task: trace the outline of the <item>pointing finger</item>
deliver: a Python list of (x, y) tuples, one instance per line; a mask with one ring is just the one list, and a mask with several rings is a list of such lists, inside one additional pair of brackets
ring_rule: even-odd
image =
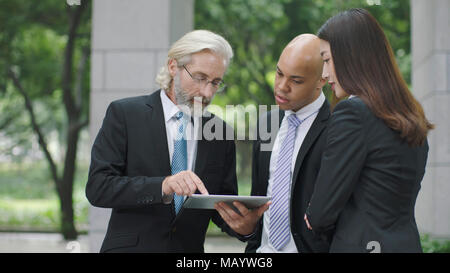
[(200, 179), (195, 173), (191, 172), (189, 172), (190, 175), (197, 188), (200, 192), (202, 194), (209, 195), (209, 194), (206, 188), (203, 183)]
[(194, 194), (197, 188), (196, 185), (192, 180), (190, 176), (187, 176), (185, 179), (185, 181), (189, 189), (189, 195), (193, 194), (193, 192)]

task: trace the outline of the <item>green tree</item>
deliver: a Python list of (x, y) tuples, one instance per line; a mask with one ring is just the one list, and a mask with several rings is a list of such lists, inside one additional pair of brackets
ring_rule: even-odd
[[(80, 6), (68, 6), (65, 1), (46, 0), (42, 1), (32, 1), (22, 0), (18, 1), (0, 0), (0, 25), (2, 29), (0, 33), (0, 92), (1, 98), (0, 109), (4, 110), (0, 119), (0, 128), (4, 137), (11, 139), (19, 139), (19, 141), (13, 141), (12, 145), (23, 145), (30, 142), (25, 139), (32, 132), (36, 137), (47, 162), (60, 201), (61, 217), (61, 231), (65, 239), (76, 239), (77, 233), (74, 223), (73, 196), (73, 186), (76, 163), (76, 153), (80, 131), (88, 124), (90, 25), (90, 1), (82, 1)], [(57, 132), (64, 152), (60, 163), (49, 150), (48, 137), (51, 132)]]
[[(234, 50), (235, 54), (226, 77), (229, 88), (223, 95), (218, 95), (215, 103), (220, 105), (242, 103), (273, 104), (273, 80), (276, 63), (282, 50), (288, 42), (301, 33), (316, 33), (319, 28), (326, 20), (339, 12), (350, 8), (361, 7), (368, 9), (377, 19), (381, 24), (402, 66), (410, 54), (410, 9), (409, 0), (384, 1), (350, 0), (329, 1), (325, 0), (230, 0), (226, 1), (216, 0), (196, 0), (195, 5), (195, 29), (208, 29), (221, 34), (230, 42)], [(410, 71), (404, 66), (404, 77), (410, 83)]]

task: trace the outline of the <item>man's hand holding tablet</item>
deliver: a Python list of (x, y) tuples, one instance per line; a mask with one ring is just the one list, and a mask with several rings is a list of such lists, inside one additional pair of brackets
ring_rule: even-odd
[(271, 197), (263, 196), (248, 196), (226, 195), (215, 195), (193, 194), (188, 197), (183, 206), (188, 209), (216, 209), (227, 224), (236, 232), (244, 236), (252, 234), (254, 231), (257, 223), (261, 217), (268, 208), (271, 203)]
[(215, 204), (215, 208), (219, 213), (226, 223), (236, 232), (242, 235), (249, 235), (253, 233), (255, 229), (256, 225), (263, 214), (270, 207), (271, 200), (257, 208), (249, 210), (247, 207), (240, 202), (234, 200), (233, 205), (239, 210), (239, 214), (231, 207), (224, 202), (220, 202)]

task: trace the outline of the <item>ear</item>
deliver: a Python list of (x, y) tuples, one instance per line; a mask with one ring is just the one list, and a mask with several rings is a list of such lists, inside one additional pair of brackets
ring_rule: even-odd
[(174, 59), (170, 59), (168, 62), (168, 70), (172, 78), (174, 78), (177, 72), (178, 65), (176, 60)]

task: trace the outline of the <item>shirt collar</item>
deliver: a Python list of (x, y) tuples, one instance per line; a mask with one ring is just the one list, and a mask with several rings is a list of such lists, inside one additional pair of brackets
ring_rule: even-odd
[[(175, 104), (173, 102), (167, 95), (165, 90), (161, 90), (160, 95), (163, 109), (165, 121), (166, 123), (170, 120), (175, 117), (176, 114), (180, 111), (179, 107)], [(190, 116), (190, 121), (193, 122), (194, 122), (195, 118), (191, 117)]]
[(295, 112), (291, 110), (286, 110), (286, 116), (295, 113), (300, 120), (302, 120), (321, 108), (326, 99), (323, 93), (324, 92), (321, 92), (318, 98), (311, 103), (303, 107), (297, 111)]
[(161, 90), (160, 95), (163, 109), (165, 120), (165, 122), (167, 122), (171, 119), (178, 113), (179, 109), (167, 95), (165, 90)]

